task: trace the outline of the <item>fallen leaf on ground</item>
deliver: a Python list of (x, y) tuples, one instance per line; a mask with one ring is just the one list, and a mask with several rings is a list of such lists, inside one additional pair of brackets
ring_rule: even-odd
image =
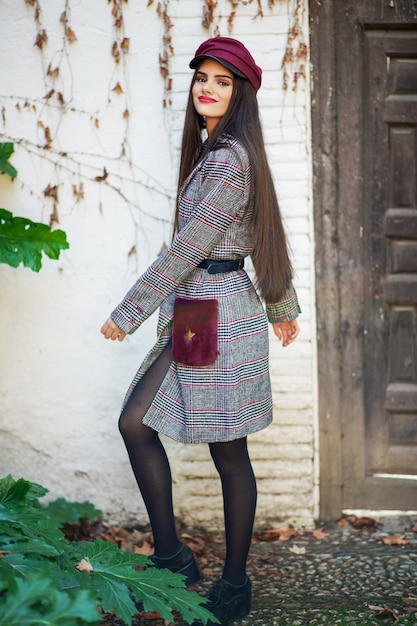
[(222, 544), (224, 541), (224, 539), (220, 536), (213, 533), (209, 533), (207, 536), (207, 541), (211, 542), (209, 543)]
[(141, 554), (146, 556), (150, 556), (154, 553), (154, 549), (152, 545), (148, 542), (144, 542), (141, 546), (135, 545), (133, 547), (133, 552), (136, 554)]
[(161, 618), (160, 614), (159, 613), (155, 611), (153, 611), (149, 612), (143, 613), (143, 617), (147, 620), (160, 620)]
[(378, 606), (368, 605), (369, 609), (370, 609), (377, 612), (377, 617), (382, 617), (391, 616), (397, 621), (399, 621), (399, 618), (395, 611), (386, 605), (382, 606), (384, 607)]
[(294, 545), (289, 548), (289, 551), (295, 554), (301, 555), (306, 553), (306, 548), (303, 546)]
[(181, 540), (187, 544), (197, 555), (203, 552), (206, 546), (207, 540), (203, 535), (195, 534), (191, 535), (186, 533), (181, 533)]
[(351, 515), (347, 517), (347, 518), (350, 524), (355, 528), (360, 529), (366, 527), (371, 527), (375, 528), (379, 526), (379, 524), (375, 519), (368, 517), (362, 517), (358, 518), (358, 517), (354, 515)]
[(136, 529), (131, 530), (118, 526), (109, 526), (104, 531), (99, 533), (100, 538), (117, 544), (120, 549), (133, 552), (147, 555), (152, 554), (154, 549), (152, 532), (143, 532)]
[(387, 536), (382, 538), (382, 542), (387, 545), (405, 545), (410, 543), (410, 541), (404, 538), (406, 536), (404, 535), (393, 535), (391, 536)]
[(404, 597), (403, 596), (402, 601), (405, 606), (403, 608), (405, 612), (410, 613), (417, 613), (417, 598), (415, 597)]
[(281, 528), (277, 528), (269, 529), (264, 530), (261, 536), (263, 540), (270, 540), (272, 541), (277, 539), (280, 541), (286, 541), (293, 537), (298, 537), (298, 532), (294, 528), (288, 527)]
[(321, 529), (316, 529), (312, 531), (312, 535), (318, 540), (323, 539), (331, 535), (330, 534), (325, 532)]
[(86, 572), (90, 573), (90, 572), (94, 571), (94, 569), (88, 557), (85, 557), (74, 567), (81, 572)]

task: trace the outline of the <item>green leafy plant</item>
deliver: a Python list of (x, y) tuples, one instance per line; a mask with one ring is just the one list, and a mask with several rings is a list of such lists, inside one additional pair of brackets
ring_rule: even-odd
[(1, 171), (7, 174), (13, 179), (17, 176), (17, 171), (12, 164), (9, 163), (9, 160), (14, 151), (14, 145), (10, 141), (5, 143), (0, 143), (0, 171)]
[(16, 268), (20, 263), (38, 273), (42, 265), (42, 251), (51, 259), (59, 259), (60, 250), (70, 248), (63, 230), (52, 230), (47, 224), (34, 222), (24, 217), (14, 217), (9, 211), (0, 208), (0, 263), (5, 263)]
[[(61, 230), (52, 230), (49, 225), (21, 217), (14, 217), (12, 213), (0, 207), (0, 262), (17, 268), (21, 263), (34, 271), (38, 272), (42, 265), (42, 252), (52, 259), (58, 259), (61, 251), (69, 248), (65, 232)], [(0, 144), (0, 171), (8, 175), (13, 179), (17, 176), (17, 170), (8, 162), (14, 151), (14, 144), (9, 142)]]
[(61, 499), (43, 507), (38, 500), (48, 492), (45, 488), (21, 478), (15, 481), (10, 475), (0, 480), (0, 626), (48, 625), (53, 626), (79, 626), (87, 624), (100, 624), (99, 606), (105, 612), (112, 611), (127, 624), (131, 624), (139, 602), (145, 611), (157, 610), (163, 619), (172, 619), (173, 609), (177, 609), (188, 625), (197, 618), (206, 624), (211, 615), (202, 605), (204, 600), (197, 593), (186, 591), (183, 577), (168, 570), (159, 570), (143, 555), (121, 551), (115, 543), (103, 540), (68, 542), (60, 528), (67, 523), (72, 523), (88, 516), (93, 519), (102, 515), (92, 504), (69, 503)]

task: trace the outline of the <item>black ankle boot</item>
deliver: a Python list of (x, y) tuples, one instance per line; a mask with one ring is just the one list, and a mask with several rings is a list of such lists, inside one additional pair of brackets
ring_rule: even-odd
[(158, 569), (168, 568), (171, 572), (181, 574), (186, 577), (185, 584), (187, 588), (198, 583), (201, 578), (192, 550), (187, 545), (183, 543), (179, 551), (171, 557), (167, 558), (162, 558), (152, 554), (149, 558)]
[[(221, 626), (229, 626), (236, 619), (245, 617), (250, 613), (251, 605), (251, 584), (248, 577), (246, 581), (242, 586), (236, 586), (229, 583), (223, 579), (218, 580), (214, 585), (208, 594), (207, 601), (204, 606), (220, 621)], [(215, 626), (215, 623), (209, 620), (206, 626)], [(203, 622), (197, 621), (192, 626), (201, 626)]]

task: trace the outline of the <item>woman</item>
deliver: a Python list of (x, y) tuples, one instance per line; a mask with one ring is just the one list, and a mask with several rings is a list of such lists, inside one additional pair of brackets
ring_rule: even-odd
[[(297, 318), (300, 311), (292, 282), (292, 270), (276, 196), (264, 148), (256, 95), (261, 83), (261, 70), (243, 44), (232, 38), (214, 37), (201, 44), (189, 66), (195, 70), (191, 83), (183, 133), (174, 234), (171, 244), (137, 281), (100, 330), (105, 338), (120, 341), (133, 332), (159, 307), (158, 340), (139, 370), (127, 394), (119, 425), (137, 482), (149, 514), (155, 543), (154, 565), (185, 574), (187, 587), (199, 581), (199, 573), (191, 549), (179, 541), (174, 520), (170, 466), (158, 433), (163, 433), (178, 441), (192, 443), (207, 442), (222, 484), (226, 541), (226, 556), (222, 576), (209, 593), (206, 605), (224, 626), (250, 612), (251, 584), (246, 572), (246, 563), (252, 534), (257, 495), (256, 484), (247, 448), (247, 435), (266, 427), (272, 421), (272, 404), (268, 360), (268, 318), (283, 346), (289, 345), (299, 333)], [(184, 319), (184, 309), (173, 311), (175, 302), (203, 306), (203, 319), (210, 327), (209, 352), (215, 352), (208, 361), (198, 342), (203, 334), (197, 322), (184, 333), (177, 331)], [(243, 259), (250, 255), (253, 261), (260, 295), (266, 303), (266, 314), (253, 285), (243, 268)], [(202, 130), (205, 126), (208, 137), (203, 141)]]

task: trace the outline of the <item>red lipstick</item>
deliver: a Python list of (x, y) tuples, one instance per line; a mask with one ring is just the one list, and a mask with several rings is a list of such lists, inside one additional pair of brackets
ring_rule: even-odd
[(216, 103), (216, 100), (212, 98), (205, 96), (200, 96), (199, 99), (200, 102), (203, 103)]

